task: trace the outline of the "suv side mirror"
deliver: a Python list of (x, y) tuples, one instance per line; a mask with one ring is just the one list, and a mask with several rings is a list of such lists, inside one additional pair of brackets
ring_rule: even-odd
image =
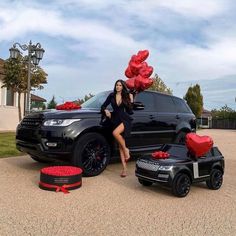
[(144, 104), (143, 106), (142, 102), (134, 102), (133, 105), (133, 110), (143, 110), (144, 108)]

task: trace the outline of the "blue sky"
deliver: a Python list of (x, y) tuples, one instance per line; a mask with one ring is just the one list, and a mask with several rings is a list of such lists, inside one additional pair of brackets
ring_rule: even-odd
[(140, 50), (149, 49), (150, 55), (147, 60), (148, 64), (154, 67), (154, 73), (158, 74), (173, 91), (174, 95), (182, 97), (186, 93), (188, 86), (192, 85), (197, 82), (203, 87), (204, 105), (206, 109), (219, 108), (226, 104), (236, 110), (236, 14), (236, 3), (232, 0), (116, 0), (78, 0), (44, 1), (22, 0), (14, 1), (0, 0), (0, 58), (7, 59), (9, 55), (9, 48), (16, 42), (23, 44), (28, 43), (31, 39), (34, 44), (40, 42), (46, 53), (40, 64), (48, 74), (48, 83), (42, 91), (34, 91), (34, 93), (49, 100), (55, 95), (58, 103), (84, 97), (84, 95), (90, 93), (95, 94), (100, 91), (112, 89), (115, 81), (119, 79), (126, 79), (124, 73), (131, 55), (135, 54)]

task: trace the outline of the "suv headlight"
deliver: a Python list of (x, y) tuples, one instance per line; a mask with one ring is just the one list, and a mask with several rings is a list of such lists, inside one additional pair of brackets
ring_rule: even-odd
[(50, 119), (45, 121), (44, 121), (43, 125), (46, 126), (68, 126), (74, 122), (79, 121), (81, 120), (79, 119)]

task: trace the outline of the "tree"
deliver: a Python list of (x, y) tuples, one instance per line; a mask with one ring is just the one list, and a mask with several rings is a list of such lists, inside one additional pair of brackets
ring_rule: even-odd
[(219, 110), (215, 109), (214, 109), (211, 111), (212, 115), (213, 118), (226, 119), (236, 119), (236, 111), (226, 105), (222, 107)]
[(50, 102), (48, 103), (47, 108), (50, 109), (55, 109), (57, 104), (55, 100), (55, 97), (54, 94)]
[(152, 85), (152, 86), (149, 87), (148, 90), (157, 91), (168, 94), (172, 95), (172, 90), (166, 86), (162, 79), (156, 74), (155, 73), (154, 78), (152, 78), (154, 81)]
[(89, 95), (85, 95), (84, 99), (78, 99), (76, 102), (81, 105), (82, 104), (89, 99), (94, 96), (93, 94), (89, 93)]
[(191, 87), (192, 86), (190, 86), (187, 91), (186, 96), (185, 94), (184, 98), (187, 102), (187, 103), (195, 115), (196, 117), (200, 117), (203, 109), (203, 97), (201, 93), (200, 85), (197, 84)]
[[(27, 56), (23, 57), (21, 54), (17, 59), (14, 59), (10, 58), (6, 60), (5, 59), (4, 68), (4, 72), (5, 76), (3, 78), (3, 83), (2, 87), (6, 87), (8, 89), (12, 89), (13, 92), (18, 93), (18, 106), (19, 122), (22, 118), (21, 109), (21, 94), (27, 92), (28, 70), (28, 58)], [(43, 88), (42, 84), (46, 84), (47, 82), (47, 75), (41, 67), (38, 66), (34, 66), (32, 63), (31, 68), (31, 88), (43, 89), (41, 88)]]
[(31, 109), (33, 109), (33, 108), (45, 110), (46, 108), (46, 106), (44, 102), (32, 101), (31, 105)]

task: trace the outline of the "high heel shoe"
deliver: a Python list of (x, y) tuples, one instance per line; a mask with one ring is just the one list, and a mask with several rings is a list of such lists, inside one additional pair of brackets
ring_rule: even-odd
[(127, 174), (125, 170), (123, 170), (120, 175), (121, 178), (122, 176), (122, 178), (127, 176)]

